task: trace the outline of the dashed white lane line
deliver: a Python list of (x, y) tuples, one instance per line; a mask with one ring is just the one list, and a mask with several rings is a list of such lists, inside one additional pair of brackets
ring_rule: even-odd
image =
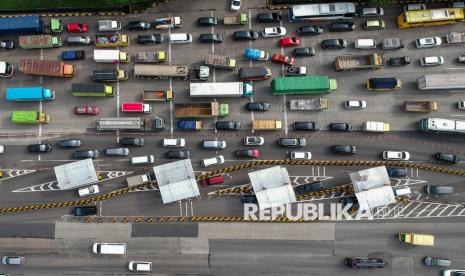
[[(174, 106), (173, 101), (170, 101), (169, 103), (170, 123), (170, 134), (171, 138), (173, 137), (174, 127)], [(172, 45), (170, 40), (168, 38), (168, 61), (169, 65), (172, 65)], [(169, 89), (172, 90), (173, 90), (173, 85), (172, 78), (169, 78)], [(168, 37), (170, 37), (171, 33), (171, 29), (168, 29)]]
[[(253, 29), (252, 28), (252, 20), (250, 20), (252, 17), (251, 10), (249, 10), (249, 30)], [(254, 112), (252, 111), (250, 111), (251, 121), (251, 123), (254, 119)], [(249, 98), (249, 102), (252, 103), (254, 102), (254, 98), (253, 95)], [(253, 67), (253, 62), (250, 58), (249, 61), (249, 67)], [(249, 47), (252, 48), (252, 42), (250, 39), (249, 43)], [(254, 129), (251, 129), (251, 132), (254, 133)]]
[[(285, 135), (288, 135), (288, 125), (287, 108), (287, 99), (286, 95), (283, 95), (282, 99), (283, 99), (284, 117), (284, 125)], [(285, 69), (283, 63), (281, 66), (282, 76), (284, 76)], [(284, 52), (283, 47), (280, 47), (280, 51), (281, 55), (284, 55)], [(280, 23), (280, 27), (283, 27), (282, 22), (281, 20)]]

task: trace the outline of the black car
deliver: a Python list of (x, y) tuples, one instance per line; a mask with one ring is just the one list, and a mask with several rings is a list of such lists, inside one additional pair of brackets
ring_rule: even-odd
[(301, 36), (306, 35), (315, 35), (322, 34), (323, 32), (323, 27), (318, 25), (307, 25), (309, 26), (304, 26), (297, 29), (297, 34)]
[(341, 39), (326, 39), (321, 42), (321, 48), (326, 49), (342, 49), (347, 47), (347, 43), (345, 40)]
[(389, 59), (389, 64), (392, 66), (401, 66), (405, 65), (410, 64), (410, 58), (408, 56), (405, 56), (401, 57), (393, 57)]
[(316, 131), (320, 129), (320, 127), (319, 123), (315, 122), (296, 122), (293, 124), (293, 128), (294, 130), (309, 131)]
[(57, 143), (58, 147), (65, 148), (73, 148), (80, 147), (81, 145), (81, 140), (77, 139), (68, 139), (64, 140), (61, 140)]
[(79, 150), (74, 152), (74, 158), (79, 159), (83, 159), (88, 158), (97, 159), (99, 156), (99, 152), (96, 150)]
[(282, 147), (291, 148), (298, 148), (305, 147), (306, 145), (306, 139), (304, 138), (280, 138), (278, 141), (278, 145)]
[(251, 40), (255, 40), (259, 37), (258, 33), (252, 30), (248, 30), (250, 31), (237, 31), (233, 33), (233, 39), (237, 41)]
[(294, 56), (302, 57), (303, 56), (314, 56), (315, 54), (315, 49), (312, 47), (306, 47), (302, 48), (298, 48), (294, 49)]
[(334, 22), (329, 25), (329, 30), (332, 32), (353, 31), (355, 28), (355, 24), (352, 22)]
[(97, 207), (95, 206), (82, 206), (78, 207), (74, 207), (72, 210), (72, 213), (76, 216), (89, 216), (96, 215), (97, 213)]
[(239, 158), (255, 158), (259, 157), (259, 151), (256, 149), (240, 149), (235, 151), (235, 156)]
[(279, 22), (282, 20), (282, 16), (280, 14), (273, 12), (269, 13), (259, 13), (256, 17), (257, 21), (261, 23), (272, 23)]
[(142, 147), (144, 144), (144, 139), (142, 138), (123, 138), (120, 140), (120, 144), (123, 146), (129, 146)]
[(31, 144), (30, 146), (29, 144), (27, 148), (29, 152), (34, 153), (47, 153), (52, 151), (52, 145), (50, 144)]
[(246, 108), (249, 111), (267, 111), (269, 110), (271, 106), (269, 103), (263, 102), (254, 102), (252, 103), (247, 103)]
[(319, 190), (322, 188), (323, 188), (323, 183), (320, 181), (315, 181), (317, 182), (308, 183), (301, 185), (295, 187), (295, 192), (298, 194), (303, 194)]
[(163, 38), (162, 34), (153, 34), (151, 35), (138, 35), (137, 38), (137, 42), (140, 44), (159, 44), (163, 42)]
[(459, 161), (459, 159), (457, 155), (445, 153), (436, 153), (434, 156), (435, 160), (441, 162), (452, 164), (457, 164)]
[(258, 201), (255, 195), (245, 195), (241, 197), (241, 200), (242, 204), (247, 204), (245, 203), (253, 204), (257, 204), (258, 202)]
[(9, 50), (14, 49), (15, 45), (15, 43), (13, 41), (9, 40), (4, 40), (0, 41), (0, 49), (5, 50)]
[(218, 21), (216, 17), (202, 17), (198, 19), (197, 24), (200, 26), (213, 26), (218, 24)]
[(150, 23), (143, 21), (132, 21), (128, 23), (128, 26), (127, 26), (130, 31), (137, 30), (141, 31), (145, 30), (150, 29)]
[(333, 153), (340, 154), (355, 154), (357, 151), (357, 147), (354, 145), (335, 145), (331, 147), (333, 148), (332, 149)]
[(336, 131), (351, 131), (352, 129), (352, 125), (349, 123), (331, 123), (329, 126), (329, 130)]
[(166, 153), (167, 158), (172, 159), (189, 159), (190, 157), (190, 151), (188, 150), (171, 150)]
[(216, 129), (219, 130), (239, 130), (241, 126), (239, 122), (233, 121), (220, 121), (216, 122)]
[(389, 176), (390, 177), (403, 177), (407, 176), (408, 170), (407, 172), (407, 168), (397, 167), (387, 167), (386, 169)]
[(200, 34), (199, 41), (205, 43), (221, 43), (224, 39), (224, 35), (220, 34), (213, 34), (209, 33), (211, 34)]

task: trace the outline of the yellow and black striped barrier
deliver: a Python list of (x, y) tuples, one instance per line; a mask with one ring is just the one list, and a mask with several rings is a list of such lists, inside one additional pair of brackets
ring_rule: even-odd
[(210, 216), (193, 216), (191, 217), (84, 217), (79, 219), (82, 221), (88, 223), (134, 223), (165, 223), (188, 222), (317, 222), (317, 219), (308, 220), (302, 219), (290, 219), (286, 217), (278, 217), (274, 219), (260, 220), (247, 220), (242, 217), (232, 217)]

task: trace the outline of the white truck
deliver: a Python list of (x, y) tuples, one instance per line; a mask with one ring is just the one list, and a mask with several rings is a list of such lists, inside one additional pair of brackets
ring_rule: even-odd
[(104, 63), (116, 63), (129, 62), (129, 55), (125, 52), (118, 50), (100, 50), (94, 49), (94, 60), (95, 62)]
[(113, 20), (99, 20), (98, 23), (98, 30), (102, 32), (117, 31), (121, 30), (121, 22)]
[(140, 175), (129, 177), (126, 179), (128, 187), (139, 185), (151, 182), (151, 179), (150, 174), (143, 174), (141, 175)]
[(248, 83), (238, 82), (217, 82), (215, 83), (190, 83), (190, 97), (249, 97), (253, 95), (253, 89), (252, 85)]
[(324, 98), (317, 98), (313, 99), (291, 99), (289, 102), (290, 110), (303, 111), (314, 111), (326, 109), (328, 108), (328, 100)]
[(362, 123), (362, 131), (369, 132), (377, 132), (382, 133), (391, 131), (390, 130), (390, 125), (389, 123), (381, 122), (367, 121)]

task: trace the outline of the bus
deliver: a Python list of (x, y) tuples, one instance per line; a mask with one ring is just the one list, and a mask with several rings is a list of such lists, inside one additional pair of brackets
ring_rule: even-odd
[(465, 121), (447, 119), (439, 118), (425, 118), (419, 121), (419, 130), (423, 132), (446, 133), (450, 133), (465, 134)]
[(441, 8), (439, 9), (431, 9), (410, 11), (406, 11), (400, 14), (397, 18), (397, 22), (398, 28), (409, 28), (413, 27), (434, 26), (441, 25), (454, 24), (459, 22), (464, 21), (464, 9), (460, 8)]
[(354, 3), (348, 2), (339, 2), (337, 3), (311, 4), (301, 5), (294, 5), (289, 11), (289, 22), (298, 22), (315, 21), (332, 20), (347, 19), (351, 19), (356, 16), (356, 11)]

